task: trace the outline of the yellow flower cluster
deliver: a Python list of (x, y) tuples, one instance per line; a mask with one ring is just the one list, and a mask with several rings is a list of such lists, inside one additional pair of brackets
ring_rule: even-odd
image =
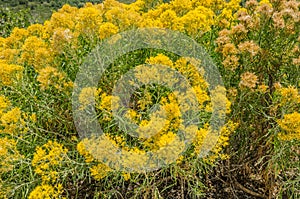
[[(203, 77), (204, 73), (203, 69), (199, 71), (196, 66), (200, 64), (200, 68), (201, 68), (201, 64), (199, 60), (195, 60), (191, 58), (187, 57), (183, 58), (180, 58), (173, 63), (170, 59), (170, 58), (162, 54), (158, 54), (157, 56), (148, 58), (145, 62), (149, 64), (159, 64), (167, 66), (176, 70), (185, 77), (189, 80), (190, 84), (194, 87), (200, 86), (200, 88), (204, 90), (207, 89), (208, 85), (206, 81), (205, 81)], [(149, 74), (141, 74), (145, 77)]]
[(100, 9), (96, 7), (91, 4), (86, 4), (85, 8), (83, 9), (79, 9), (75, 17), (76, 17), (75, 29), (81, 33), (82, 34), (89, 37), (94, 35), (99, 33), (98, 32), (99, 27), (101, 24), (103, 19), (102, 18), (103, 11)]
[(101, 163), (99, 163), (95, 166), (92, 166), (90, 169), (91, 175), (95, 178), (93, 179), (100, 180), (101, 180), (101, 179), (106, 177), (109, 172), (113, 170), (105, 164)]
[[(9, 194), (13, 187), (7, 185), (7, 177), (4, 176), (10, 175), (9, 172), (13, 171), (16, 167), (16, 165), (20, 163), (20, 161), (24, 160), (24, 156), (18, 151), (19, 142), (28, 130), (28, 122), (35, 123), (35, 114), (29, 115), (21, 111), (19, 107), (13, 107), (10, 101), (6, 96), (0, 95), (0, 191), (0, 198), (6, 198), (7, 194)], [(3, 182), (3, 188), (1, 186)]]
[(73, 86), (73, 82), (69, 81), (66, 81), (66, 77), (65, 73), (61, 72), (56, 68), (48, 66), (40, 70), (37, 79), (40, 84), (40, 86), (41, 90), (45, 90), (50, 88), (50, 86), (52, 86), (58, 90), (62, 90), (65, 88), (71, 87)]
[(18, 65), (12, 64), (1, 63), (1, 60), (0, 62), (0, 84), (7, 86), (13, 84), (13, 82), (16, 82), (20, 80), (22, 76), (23, 68), (23, 67)]
[(6, 135), (19, 136), (23, 136), (21, 135), (28, 131), (27, 130), (25, 119), (26, 116), (21, 112), (20, 108), (16, 107), (11, 107), (10, 102), (6, 97), (2, 96), (0, 96), (0, 134)]
[(280, 99), (280, 103), (281, 105), (285, 105), (290, 104), (290, 105), (295, 104), (300, 104), (300, 97), (299, 90), (293, 86), (289, 86), (287, 87), (282, 87), (277, 89), (277, 90), (280, 94), (281, 98)]
[(63, 188), (62, 184), (58, 182), (59, 180), (59, 173), (63, 167), (64, 161), (66, 161), (67, 155), (68, 150), (61, 144), (51, 140), (42, 146), (37, 147), (32, 160), (32, 166), (35, 167), (35, 173), (41, 176), (42, 181), (40, 185), (36, 186), (30, 193), (28, 198), (31, 199), (40, 198), (51, 199), (49, 198), (61, 199), (61, 198), (65, 199), (67, 197), (63, 197)]
[[(51, 85), (60, 90), (73, 86), (61, 69), (69, 61), (73, 62), (73, 55), (77, 56), (80, 48), (80, 42), (82, 38), (93, 44), (98, 41), (109, 37), (121, 31), (136, 27), (154, 27), (167, 28), (181, 31), (193, 36), (199, 36), (210, 30), (213, 25), (218, 24), (221, 18), (228, 24), (235, 19), (234, 14), (240, 7), (239, 1), (235, 0), (228, 1), (222, 0), (212, 0), (208, 1), (188, 0), (183, 1), (175, 0), (169, 3), (162, 3), (154, 5), (152, 1), (138, 0), (134, 3), (130, 4), (124, 4), (114, 0), (107, 0), (100, 4), (96, 5), (88, 3), (82, 8), (76, 8), (69, 5), (65, 5), (59, 10), (53, 13), (52, 17), (43, 24), (34, 24), (25, 29), (15, 28), (10, 36), (6, 38), (0, 37), (0, 79), (4, 85), (10, 85), (15, 73), (18, 72), (19, 78), (22, 73), (23, 66), (29, 66), (34, 68), (38, 74), (38, 80), (43, 91)], [(65, 63), (61, 63), (60, 56), (66, 57)]]
[[(0, 38), (0, 76), (2, 84), (9, 86), (17, 73), (21, 77), (24, 66), (33, 68), (38, 73), (37, 77), (41, 90), (46, 90), (51, 87), (60, 90), (73, 86), (69, 80), (66, 73), (62, 72), (68, 65), (68, 60), (62, 64), (59, 58), (64, 55), (67, 60), (66, 52), (76, 54), (80, 46), (81, 38), (92, 43), (109, 37), (121, 31), (134, 27), (156, 27), (167, 28), (184, 32), (195, 37), (200, 36), (211, 29), (212, 25), (223, 24), (226, 28), (235, 18), (234, 14), (240, 7), (238, 1), (212, 0), (208, 1), (188, 0), (183, 1), (175, 0), (169, 3), (163, 3), (156, 5), (152, 5), (153, 1), (138, 0), (134, 3), (127, 5), (114, 0), (106, 0), (102, 4), (94, 5), (88, 3), (82, 8), (76, 8), (66, 5), (52, 15), (51, 19), (42, 24), (34, 24), (25, 29), (15, 28), (10, 36), (6, 38)], [(150, 121), (146, 119), (134, 109), (130, 110), (129, 114), (139, 125), (139, 131), (141, 139), (147, 137), (143, 134), (151, 134), (155, 126), (153, 137), (146, 139), (144, 145), (145, 149), (166, 155), (166, 146), (172, 145), (173, 151), (180, 151), (183, 145), (175, 132), (180, 128), (181, 118), (178, 102), (172, 94), (162, 98), (162, 108), (165, 112), (167, 120), (162, 120), (163, 111), (157, 112), (157, 117), (153, 117)], [(164, 64), (182, 73), (190, 82), (198, 100), (201, 109), (205, 108), (211, 102), (207, 92), (208, 85), (204, 80), (200, 71), (192, 63), (196, 61), (189, 58), (181, 58), (174, 62), (164, 55), (160, 54), (145, 61), (150, 64)], [(37, 148), (32, 161), (36, 173), (42, 176), (43, 182), (55, 181), (57, 177), (57, 171), (67, 151), (63, 146), (55, 142), (50, 141), (46, 144)], [(98, 109), (106, 113), (102, 119), (108, 121), (112, 119), (112, 101), (119, 101), (113, 96), (98, 92), (99, 104)], [(21, 113), (19, 109), (15, 108), (6, 112), (1, 118), (2, 125), (9, 125), (16, 122)], [(128, 160), (139, 159), (144, 160), (145, 151), (137, 147), (127, 147)], [(152, 105), (151, 94), (146, 93), (143, 99), (139, 99), (138, 104), (139, 109), (143, 110)], [(83, 107), (91, 101), (85, 96), (95, 91), (92, 87), (83, 90), (79, 97)], [(86, 157), (86, 162), (92, 162), (93, 158), (86, 150), (81, 141), (77, 147), (79, 152)], [(104, 165), (99, 165), (90, 170), (94, 176), (99, 179), (106, 175), (98, 173)], [(41, 192), (47, 187), (43, 185), (35, 189)], [(172, 161), (172, 154), (169, 154), (169, 160)], [(106, 138), (110, 141), (115, 139)], [(144, 73), (139, 74), (145, 77)]]
[(85, 162), (89, 163), (93, 161), (94, 161), (94, 160), (93, 156), (89, 153), (85, 146), (87, 140), (85, 139), (81, 141), (77, 144), (77, 149), (80, 155), (81, 153), (82, 157), (83, 155), (85, 159)]
[[(88, 150), (86, 146), (94, 139), (84, 139), (77, 144), (77, 149), (80, 154), (85, 158), (85, 162), (88, 163), (94, 166), (91, 166), (89, 170), (90, 170), (91, 174), (96, 180), (100, 180), (108, 176), (109, 172), (113, 172), (114, 170), (108, 166), (108, 165), (94, 159), (94, 157), (91, 153), (90, 150)], [(106, 138), (110, 140), (112, 143), (116, 145), (116, 143), (107, 136)]]
[(43, 39), (36, 36), (29, 36), (25, 41), (21, 49), (21, 55), (19, 60), (17, 61), (23, 65), (28, 65), (32, 66), (37, 70), (41, 70), (39, 69), (43, 68), (52, 62), (51, 50), (49, 49), (48, 45)]
[(94, 98), (96, 102), (97, 98), (97, 95), (98, 97), (101, 92), (101, 89), (100, 88), (98, 89), (94, 87), (86, 87), (82, 89), (78, 97), (79, 102), (81, 106), (80, 109), (83, 109), (88, 105), (92, 103), (92, 99)]
[[(95, 154), (95, 150), (97, 150), (97, 143), (98, 143), (96, 138), (91, 138), (87, 139), (87, 138), (80, 141), (77, 145), (77, 149), (80, 154), (85, 158), (85, 162), (92, 166), (90, 168), (91, 175), (97, 180), (100, 180), (106, 177), (113, 169), (108, 166), (108, 165), (96, 160)], [(102, 145), (101, 144), (101, 148), (104, 147), (105, 149), (101, 151), (109, 152), (113, 153), (114, 148), (113, 147), (115, 146), (109, 146), (109, 141), (113, 141), (111, 143), (116, 146), (116, 143), (112, 140), (110, 140), (108, 136), (104, 136), (107, 140), (107, 147)], [(96, 165), (93, 164), (97, 163), (96, 164)], [(94, 147), (92, 146), (95, 145)]]
[[(170, 4), (166, 3), (160, 4), (154, 9), (144, 11), (148, 2), (139, 0), (134, 3), (127, 5), (114, 0), (107, 0), (102, 4), (94, 5), (87, 3), (85, 7), (80, 9), (66, 5), (52, 15), (51, 19), (42, 25), (36, 24), (30, 26), (27, 30), (21, 29), (15, 29), (9, 38), (5, 39), (6, 46), (17, 48), (21, 46), (24, 53), (22, 53), (23, 61), (25, 57), (30, 58), (29, 63), (32, 63), (34, 57), (41, 58), (35, 55), (37, 51), (43, 51), (48, 53), (57, 51), (50, 43), (47, 43), (48, 40), (52, 41), (59, 30), (65, 37), (58, 37), (65, 40), (82, 35), (89, 36), (94, 35), (102, 38), (106, 38), (112, 34), (116, 33), (119, 29), (124, 30), (132, 26), (141, 27), (160, 27), (171, 28), (179, 30), (184, 30), (190, 33), (196, 34), (200, 31), (204, 32), (210, 29), (210, 26), (214, 24), (214, 18), (217, 12), (225, 8), (229, 11), (230, 18), (233, 18), (233, 14), (239, 7), (239, 3), (237, 0), (228, 2), (220, 0), (213, 0), (208, 2), (192, 0), (187, 0), (184, 4), (180, 1), (172, 1)], [(43, 58), (51, 58), (51, 55), (49, 55)], [(217, 2), (218, 6), (212, 6)], [(33, 46), (34, 42), (38, 45)], [(28, 57), (31, 52), (32, 56)], [(35, 61), (36, 65), (39, 62)]]
[(36, 187), (35, 188), (30, 194), (28, 198), (31, 199), (39, 199), (37, 198), (45, 199), (66, 199), (66, 197), (62, 197), (63, 192), (63, 188), (61, 184), (56, 184), (58, 185), (52, 186), (47, 184), (43, 184)]
[[(124, 133), (117, 131), (112, 133), (108, 130), (101, 136), (97, 138), (91, 138), (81, 141), (77, 146), (79, 153), (84, 156), (87, 163), (98, 163), (97, 165), (90, 168), (91, 172), (95, 179), (99, 180), (106, 177), (111, 170), (111, 166), (115, 169), (130, 168), (136, 171), (142, 171), (146, 168), (155, 168), (155, 160), (150, 160), (148, 156), (150, 151), (157, 159), (157, 161), (164, 159), (167, 165), (179, 158), (185, 147), (185, 143), (180, 138), (177, 133), (180, 130), (184, 132), (187, 139), (192, 139), (195, 147), (195, 154), (201, 151), (202, 144), (209, 131), (208, 127), (199, 129), (195, 126), (184, 127), (182, 124), (182, 115), (181, 111), (185, 111), (184, 103), (179, 107), (178, 97), (193, 99), (193, 92), (199, 103), (199, 109), (209, 113), (216, 107), (227, 105), (226, 113), (230, 112), (230, 104), (225, 95), (225, 88), (217, 88), (213, 93), (214, 100), (210, 99), (208, 92), (208, 83), (203, 79), (204, 72), (199, 61), (189, 58), (180, 58), (174, 62), (168, 57), (162, 54), (158, 54), (157, 56), (146, 59), (147, 64), (154, 65), (161, 64), (161, 67), (148, 67), (141, 65), (134, 68), (134, 75), (141, 83), (148, 84), (154, 80), (165, 81), (169, 79), (174, 80), (167, 77), (169, 74), (161, 74), (159, 68), (166, 66), (179, 72), (189, 81), (192, 90), (187, 90), (186, 93), (168, 93), (159, 100), (160, 108), (150, 114), (150, 121), (146, 115), (145, 109), (150, 107), (155, 102), (150, 91), (146, 89), (142, 91), (144, 94), (136, 98), (138, 105), (128, 109), (125, 115), (139, 127), (136, 129), (138, 140), (127, 142)], [(86, 94), (90, 96), (93, 94), (99, 97), (99, 104), (95, 106), (98, 107), (102, 114), (106, 114), (109, 120), (105, 117), (100, 117), (100, 123), (104, 121), (111, 121), (112, 117), (112, 109), (118, 109), (111, 104), (117, 104), (118, 98), (101, 91), (96, 92), (96, 88), (84, 88), (79, 97), (80, 104), (86, 104), (89, 99), (85, 98)], [(228, 144), (229, 135), (234, 131), (237, 125), (229, 122), (227, 128), (223, 127), (217, 146), (213, 152), (214, 156), (211, 160), (219, 157), (224, 158), (221, 154), (221, 149)], [(105, 157), (106, 163), (99, 161)], [(199, 64), (200, 70), (195, 66)], [(173, 85), (170, 81), (168, 85)], [(121, 153), (117, 152), (122, 149)]]
[(230, 121), (227, 122), (225, 126), (222, 127), (216, 146), (214, 146), (212, 150), (211, 149), (212, 155), (208, 156), (207, 159), (208, 161), (212, 163), (218, 158), (224, 159), (228, 159), (229, 158), (229, 154), (227, 154), (221, 153), (222, 149), (228, 145), (229, 145), (229, 138), (232, 133), (236, 130), (239, 124), (234, 122), (230, 120)]
[(194, 141), (193, 142), (194, 147), (195, 155), (199, 153), (200, 152), (205, 138), (209, 132), (209, 125), (207, 124), (205, 124), (203, 128), (198, 129), (196, 133), (196, 137)]
[(101, 39), (108, 38), (113, 35), (119, 32), (119, 28), (115, 25), (109, 22), (107, 22), (102, 24), (101, 24), (99, 28), (99, 38)]
[(64, 148), (62, 144), (60, 144), (55, 141), (54, 142), (50, 140), (47, 143), (40, 147), (40, 146), (37, 147), (32, 160), (32, 164), (35, 168), (35, 173), (39, 174), (41, 177), (43, 182), (54, 182), (57, 180), (58, 176), (59, 169), (63, 164), (67, 156), (68, 149)]
[(296, 112), (289, 114), (285, 114), (282, 119), (278, 120), (277, 122), (281, 129), (285, 131), (278, 134), (280, 135), (278, 137), (283, 140), (291, 140), (296, 139), (300, 140), (300, 113)]
[(98, 94), (100, 94), (99, 99), (100, 101), (97, 107), (101, 112), (102, 110), (103, 116), (103, 120), (106, 121), (111, 121), (112, 119), (112, 112), (113, 108), (114, 110), (118, 109), (119, 105), (119, 97), (115, 96), (108, 95), (105, 93)]
[(219, 24), (221, 20), (228, 25), (232, 22), (234, 18), (234, 14), (239, 7), (239, 1), (233, 0), (228, 2), (220, 0), (204, 1), (190, 0), (186, 0), (183, 2), (178, 0), (174, 0), (167, 4), (162, 4), (158, 5), (155, 9), (143, 14), (139, 24), (142, 27), (147, 27), (151, 26), (169, 28), (169, 29), (183, 31), (190, 35), (194, 36), (198, 36), (210, 30), (212, 25)]
[[(142, 150), (137, 147), (132, 147), (126, 144), (125, 140), (120, 136), (113, 136), (108, 133), (100, 137), (103, 139), (94, 139), (84, 140), (77, 145), (77, 148), (80, 154), (84, 156), (87, 162), (91, 162), (95, 159), (101, 159), (102, 156), (108, 157), (108, 162), (117, 162), (114, 168), (123, 168), (121, 167), (133, 168), (137, 171), (147, 167), (149, 162), (145, 151), (150, 151), (157, 153), (159, 158), (168, 157), (169, 162), (175, 159), (184, 145), (180, 140), (176, 134), (172, 132), (178, 129), (180, 122), (179, 118), (180, 114), (178, 104), (173, 96), (170, 95), (169, 99), (165, 99), (162, 110), (163, 108), (166, 112), (167, 122), (161, 117), (162, 111), (155, 112), (154, 117), (152, 117), (150, 121), (146, 120), (140, 120), (138, 129), (139, 137), (144, 140), (144, 149)], [(102, 163), (101, 162), (91, 168), (91, 172), (94, 177), (99, 180), (106, 176), (111, 169)], [(122, 146), (123, 151), (121, 160), (118, 160), (117, 149)], [(106, 102), (110, 104), (112, 98)], [(101, 145), (103, 149), (99, 149), (98, 145)], [(149, 134), (153, 137), (148, 138)], [(153, 168), (154, 164), (155, 163), (151, 163)], [(103, 97), (107, 97), (106, 93)], [(103, 105), (103, 101), (99, 103)], [(172, 150), (169, 150), (171, 146)]]
[(161, 102), (162, 108), (156, 112), (149, 122), (144, 120), (143, 119), (139, 126), (138, 132), (146, 134), (148, 138), (144, 143), (144, 145), (154, 152), (168, 145), (171, 145), (171, 143), (176, 141), (179, 142), (178, 137), (176, 133), (181, 125), (181, 114), (178, 103), (176, 99), (173, 94), (169, 94), (167, 98), (162, 98)]
[(5, 138), (0, 138), (0, 175), (13, 169), (14, 162), (22, 159), (22, 157), (19, 153), (16, 147), (17, 143), (15, 140), (4, 137)]

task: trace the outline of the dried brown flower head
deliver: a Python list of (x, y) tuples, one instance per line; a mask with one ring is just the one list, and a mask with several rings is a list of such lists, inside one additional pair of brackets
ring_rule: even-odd
[(241, 80), (239, 84), (239, 87), (243, 89), (244, 88), (251, 88), (249, 89), (255, 88), (258, 81), (258, 77), (253, 73), (249, 72), (246, 72), (241, 75)]

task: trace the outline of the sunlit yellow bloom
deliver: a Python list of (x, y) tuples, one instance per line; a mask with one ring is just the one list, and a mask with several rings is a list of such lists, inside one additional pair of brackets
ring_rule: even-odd
[(11, 49), (9, 48), (5, 49), (1, 49), (0, 47), (0, 60), (6, 61), (3, 63), (11, 64), (16, 63), (19, 55), (20, 51), (19, 49)]
[(12, 139), (8, 139), (7, 137), (3, 137), (1, 138), (0, 139), (0, 174), (2, 174), (11, 170), (14, 168), (14, 162), (15, 162), (22, 159), (23, 158), (20, 154), (17, 149), (17, 143), (16, 141)]
[(158, 54), (157, 56), (148, 58), (145, 62), (149, 64), (159, 64), (168, 66), (172, 67), (173, 66), (173, 62), (170, 59), (170, 58), (162, 54)]
[(93, 102), (92, 99), (95, 99), (97, 92), (96, 94), (97, 89), (94, 87), (87, 87), (82, 89), (79, 95), (79, 101), (81, 105), (82, 109), (83, 108), (92, 103)]
[(77, 22), (75, 27), (77, 32), (79, 32), (79, 33), (89, 37), (92, 36), (94, 36), (99, 33), (98, 32), (99, 27), (103, 19), (102, 18), (102, 12), (98, 9), (92, 6), (88, 6), (78, 10), (78, 13), (76, 17), (76, 22)]
[(20, 58), (18, 61), (19, 63), (26, 64), (34, 66), (35, 69), (38, 70), (44, 67), (52, 62), (52, 59), (51, 52), (47, 43), (43, 40), (42, 39), (35, 36), (31, 36), (26, 39), (26, 40), (23, 46), (22, 47), (22, 53)]
[(32, 164), (35, 168), (35, 172), (41, 176), (43, 181), (46, 182), (55, 182), (58, 177), (58, 173), (59, 169), (62, 165), (64, 160), (66, 159), (68, 150), (61, 144), (60, 144), (55, 141), (54, 142), (50, 140), (47, 143), (40, 147), (40, 146), (37, 147), (32, 160)]
[(125, 181), (128, 181), (131, 177), (130, 173), (122, 173), (122, 175)]
[[(219, 158), (225, 159), (229, 157), (228, 156), (227, 154), (222, 153), (222, 149), (226, 146), (229, 145), (229, 138), (232, 133), (236, 130), (239, 124), (234, 122), (230, 120), (222, 127), (220, 136), (217, 138), (217, 142), (211, 151), (211, 155), (204, 159), (211, 163), (215, 161), (218, 157)], [(214, 136), (213, 134), (212, 136)]]
[(40, 84), (40, 86), (41, 90), (45, 90), (50, 88), (52, 86), (57, 89), (60, 90), (62, 90), (67, 87), (72, 87), (72, 83), (68, 82), (66, 79), (66, 75), (64, 72), (60, 72), (58, 69), (53, 67), (47, 66), (39, 71), (39, 73), (37, 79)]
[(110, 36), (115, 34), (118, 33), (119, 30), (118, 27), (111, 23), (107, 22), (102, 24), (99, 26), (99, 35), (100, 39), (102, 39), (110, 37)]
[(6, 38), (6, 45), (8, 48), (17, 49), (22, 45), (25, 40), (29, 35), (28, 31), (25, 29), (15, 27), (12, 31), (12, 32), (8, 38)]
[(119, 98), (118, 96), (114, 96), (108, 95), (105, 93), (104, 92), (101, 96), (101, 101), (99, 107), (102, 110), (111, 111), (112, 109), (117, 110), (119, 107)]
[(201, 35), (206, 32), (210, 30), (212, 25), (214, 24), (213, 16), (214, 18), (215, 14), (208, 8), (206, 8), (202, 6), (200, 6), (193, 10), (189, 11), (188, 13), (181, 18), (182, 22), (184, 25), (185, 31), (189, 34), (193, 36), (197, 35)]
[(42, 37), (44, 29), (43, 25), (41, 24), (34, 24), (30, 25), (27, 29), (27, 30), (29, 34), (29, 35), (33, 36)]
[(300, 103), (300, 95), (298, 89), (293, 86), (288, 86), (287, 88), (283, 87), (282, 88), (278, 88), (278, 90), (281, 96), (281, 102), (279, 102), (283, 105), (287, 104), (288, 103)]
[(167, 132), (169, 133), (164, 134), (160, 137), (156, 143), (156, 144), (160, 149), (160, 147), (164, 147), (171, 143), (173, 140), (174, 142), (174, 140), (176, 136), (177, 135), (172, 132)]
[(62, 197), (63, 191), (63, 186), (60, 184), (58, 184), (54, 186), (46, 184), (43, 184), (36, 187), (35, 188), (29, 195), (29, 199), (38, 199), (36, 198), (45, 199), (67, 199), (64, 197)]
[(10, 106), (10, 102), (5, 96), (1, 96), (0, 94), (0, 108), (1, 112), (2, 110), (8, 108), (6, 107)]
[(86, 162), (88, 163), (93, 161), (94, 160), (93, 156), (89, 153), (85, 146), (85, 144), (86, 140), (84, 140), (80, 141), (77, 145), (77, 149), (79, 153), (83, 156), (84, 156)]
[(112, 172), (112, 169), (105, 164), (101, 163), (98, 163), (97, 165), (90, 168), (91, 175), (97, 180), (101, 180), (101, 179), (106, 177), (111, 170)]
[(0, 83), (7, 86), (10, 85), (15, 81), (20, 80), (21, 76), (22, 78), (23, 67), (18, 65), (10, 64), (0, 63)]
[(287, 140), (300, 139), (300, 113), (296, 112), (293, 113), (284, 115), (285, 116), (281, 119), (277, 121), (277, 122), (281, 129), (286, 131), (279, 134), (279, 138), (283, 140)]

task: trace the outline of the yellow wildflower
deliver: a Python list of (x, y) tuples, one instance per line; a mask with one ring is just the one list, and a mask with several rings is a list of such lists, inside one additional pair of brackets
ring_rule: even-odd
[(107, 165), (102, 163), (98, 163), (97, 165), (90, 168), (91, 175), (95, 178), (93, 179), (100, 180), (106, 177), (111, 170), (112, 172), (112, 169), (108, 166)]
[(125, 181), (128, 181), (131, 177), (130, 173), (124, 173), (123, 171), (122, 175)]
[(287, 88), (283, 87), (284, 88), (278, 88), (279, 91), (281, 96), (281, 105), (284, 105), (288, 103), (300, 103), (300, 97), (298, 89), (293, 86), (288, 86)]
[(99, 38), (102, 39), (110, 37), (110, 36), (115, 34), (118, 33), (119, 30), (118, 27), (111, 23), (107, 22), (102, 24), (101, 24), (99, 28)]
[(283, 129), (285, 132), (280, 133), (279, 136), (280, 139), (285, 140), (300, 139), (300, 113), (296, 112), (293, 113), (284, 115), (283, 119), (277, 120), (277, 122), (281, 129)]
[(23, 158), (19, 153), (17, 149), (17, 143), (16, 141), (12, 139), (8, 139), (7, 137), (2, 137), (4, 138), (0, 138), (0, 175), (13, 169), (14, 165), (14, 161), (15, 162), (22, 159)]
[(47, 184), (43, 184), (36, 187), (35, 188), (29, 195), (29, 199), (38, 199), (36, 198), (43, 199), (51, 199), (49, 198), (56, 199), (67, 199), (64, 197), (62, 197), (63, 191), (63, 186), (60, 184), (56, 184), (58, 185), (52, 186)]
[(22, 47), (22, 52), (21, 56), (18, 61), (19, 63), (31, 65), (37, 70), (38, 70), (51, 63), (53, 58), (51, 55), (52, 54), (47, 43), (42, 39), (35, 36), (31, 36), (26, 39), (26, 40), (23, 46)]
[(50, 88), (50, 86), (52, 86), (57, 89), (60, 90), (61, 90), (67, 87), (71, 87), (73, 85), (68, 83), (70, 83), (71, 82), (67, 82), (66, 79), (66, 75), (64, 72), (60, 72), (58, 69), (53, 67), (47, 66), (39, 71), (39, 73), (37, 79), (39, 81), (41, 90), (45, 90)]
[(84, 140), (80, 141), (77, 145), (77, 149), (80, 155), (81, 154), (83, 156), (84, 156), (86, 162), (88, 163), (93, 161), (94, 160), (93, 156), (89, 153), (85, 146), (86, 144), (86, 140)]
[(22, 77), (23, 67), (18, 65), (10, 64), (8, 64), (0, 63), (0, 83), (1, 83), (6, 86), (11, 85), (14, 81), (14, 80), (18, 81)]
[(83, 108), (90, 104), (91, 102), (92, 104), (92, 99), (94, 98), (95, 100), (97, 89), (94, 87), (87, 87), (82, 89), (79, 95), (79, 101), (81, 105), (81, 108)]
[(173, 62), (170, 59), (170, 58), (162, 54), (158, 54), (157, 56), (148, 58), (145, 62), (149, 64), (159, 64), (168, 66), (172, 67), (173, 66)]
[(59, 167), (62, 166), (63, 162), (65, 159), (67, 155), (67, 149), (62, 146), (64, 145), (57, 143), (55, 140), (54, 142), (50, 140), (47, 143), (40, 147), (40, 146), (37, 147), (32, 160), (32, 164), (35, 168), (35, 172), (40, 175), (41, 175), (42, 179), (45, 183), (50, 181), (55, 182), (58, 176)]

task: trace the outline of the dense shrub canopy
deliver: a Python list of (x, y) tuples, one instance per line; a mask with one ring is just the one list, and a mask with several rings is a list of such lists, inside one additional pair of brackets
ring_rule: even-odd
[[(293, 0), (232, 1), (218, 0), (203, 1), (195, 0), (175, 0), (167, 2), (152, 0), (138, 0), (130, 4), (121, 3), (115, 0), (82, 4), (82, 1), (2, 1), (5, 6), (28, 7), (32, 10), (52, 8), (56, 9), (46, 21), (30, 24), (26, 12), (16, 13), (6, 9), (1, 10), (0, 68), (0, 196), (22, 198), (82, 198), (86, 197), (141, 198), (175, 198), (180, 196), (185, 198), (212, 197), (217, 198), (250, 195), (257, 197), (299, 197), (300, 97), (300, 2)], [(220, 71), (224, 85), (209, 91), (201, 61), (188, 57), (181, 57), (171, 52), (155, 49), (141, 49), (125, 54), (110, 64), (102, 76), (97, 87), (83, 87), (78, 96), (79, 110), (84, 110), (91, 105), (91, 100), (95, 99), (96, 119), (104, 130), (101, 139), (91, 137), (81, 140), (75, 127), (72, 112), (72, 90), (77, 86), (74, 82), (80, 66), (86, 60), (86, 56), (101, 42), (106, 41), (112, 45), (122, 39), (118, 33), (145, 27), (163, 28), (183, 33), (205, 48)], [(187, 98), (194, 94), (198, 102), (200, 124), (186, 128), (182, 122), (183, 111), (178, 93), (160, 85), (148, 83), (150, 78), (167, 79), (168, 75), (159, 73), (154, 66), (158, 63), (179, 73), (188, 80), (191, 89), (180, 94)], [(145, 84), (134, 91), (131, 97), (123, 119), (136, 124), (138, 136), (133, 136), (117, 124), (113, 112), (121, 99), (113, 94), (114, 86), (127, 71), (133, 71), (134, 77)], [(217, 141), (207, 157), (198, 157), (205, 139), (211, 131), (210, 118), (216, 105), (222, 103), (226, 106), (226, 110), (220, 110), (219, 114), (226, 114), (226, 122), (218, 132)], [(167, 164), (155, 171), (144, 172), (139, 169), (150, 162), (148, 155), (151, 151), (161, 154)], [(180, 153), (186, 143), (180, 138), (179, 129), (194, 139), (184, 153)], [(116, 166), (111, 165), (120, 152), (121, 147), (123, 157), (122, 162)], [(121, 170), (125, 167), (135, 168), (132, 170)], [(222, 183), (224, 188), (217, 190)], [(146, 71), (144, 65), (150, 66)], [(109, 158), (101, 159), (105, 155)]]

